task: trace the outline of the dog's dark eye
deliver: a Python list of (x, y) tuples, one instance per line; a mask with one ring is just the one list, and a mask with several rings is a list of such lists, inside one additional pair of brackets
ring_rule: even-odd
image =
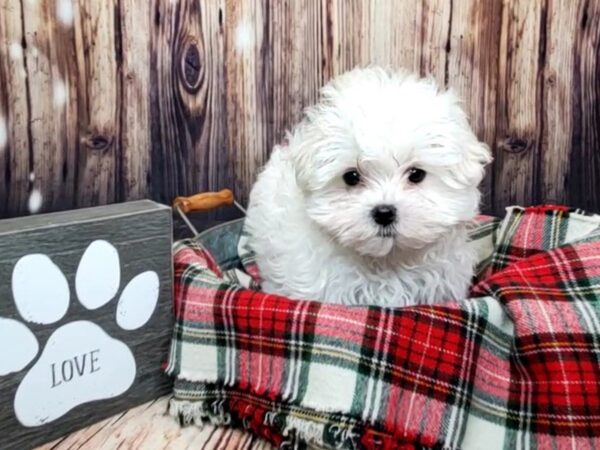
[(360, 181), (360, 175), (357, 170), (353, 169), (351, 169), (344, 173), (343, 178), (344, 182), (349, 186), (353, 186), (357, 185)]
[(411, 168), (408, 173), (408, 180), (412, 183), (417, 184), (423, 181), (426, 175), (426, 173), (424, 170), (416, 168)]

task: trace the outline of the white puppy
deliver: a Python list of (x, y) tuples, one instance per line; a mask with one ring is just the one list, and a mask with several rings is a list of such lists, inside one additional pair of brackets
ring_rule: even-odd
[(246, 222), (250, 248), (255, 252), (265, 291), (302, 299), (310, 299), (333, 303), (397, 306), (439, 302), (464, 297), (472, 276), (475, 254), (467, 243), (467, 225), (477, 214), (480, 195), (477, 187), (484, 174), (484, 166), (491, 160), (488, 148), (476, 138), (455, 95), (451, 91), (441, 92), (431, 79), (422, 79), (403, 71), (395, 73), (376, 68), (353, 70), (334, 79), (322, 89), (320, 103), (305, 110), (304, 119), (288, 134), (286, 145), (275, 147), (268, 163), (252, 189)]

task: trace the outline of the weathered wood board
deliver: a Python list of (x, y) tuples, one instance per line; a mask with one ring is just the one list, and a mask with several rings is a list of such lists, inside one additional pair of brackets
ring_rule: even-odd
[(161, 449), (168, 450), (274, 450), (274, 446), (247, 432), (236, 429), (216, 427), (206, 424), (202, 427), (194, 426), (180, 427), (179, 423), (166, 413), (168, 399), (163, 397), (92, 425), (62, 438), (39, 447), (35, 450), (157, 450)]
[(300, 117), (303, 107), (316, 101), (318, 89), (332, 77), (357, 65), (376, 64), (407, 68), (424, 75), (431, 74), (443, 86), (454, 88), (462, 98), (477, 135), (491, 147), (496, 158), (484, 183), (484, 211), (501, 214), (506, 205), (561, 202), (600, 212), (600, 2), (585, 0), (418, 0), (106, 0), (100, 8), (85, 0), (0, 0), (0, 218), (143, 198), (169, 203), (175, 196), (232, 187), (244, 203), (257, 172), (283, 134)]
[(166, 361), (173, 323), (172, 305), (171, 208), (146, 200), (100, 207), (0, 221), (0, 448), (21, 450), (55, 438), (170, 392), (170, 380), (163, 373), (161, 365)]

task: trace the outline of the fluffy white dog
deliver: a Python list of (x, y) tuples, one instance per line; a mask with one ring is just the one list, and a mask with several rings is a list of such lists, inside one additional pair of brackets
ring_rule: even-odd
[(252, 190), (246, 221), (250, 248), (255, 252), (265, 291), (302, 299), (318, 300), (332, 303), (400, 306), (424, 303), (430, 304), (463, 297), (472, 278), (475, 254), (468, 244), (467, 225), (477, 215), (480, 195), (477, 187), (484, 174), (484, 167), (491, 159), (488, 148), (475, 137), (456, 96), (450, 91), (441, 92), (432, 79), (422, 79), (403, 71), (395, 73), (376, 68), (353, 70), (334, 79), (322, 89), (320, 102), (306, 110), (303, 120), (288, 134), (286, 144), (276, 147)]

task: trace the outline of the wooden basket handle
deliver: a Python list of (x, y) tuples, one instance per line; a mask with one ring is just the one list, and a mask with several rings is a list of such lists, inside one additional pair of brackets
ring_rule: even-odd
[(232, 191), (228, 189), (224, 189), (217, 192), (207, 192), (201, 193), (188, 197), (177, 197), (173, 202), (173, 207), (178, 208), (185, 213), (190, 213), (208, 211), (226, 205), (232, 205), (234, 202), (234, 196)]

